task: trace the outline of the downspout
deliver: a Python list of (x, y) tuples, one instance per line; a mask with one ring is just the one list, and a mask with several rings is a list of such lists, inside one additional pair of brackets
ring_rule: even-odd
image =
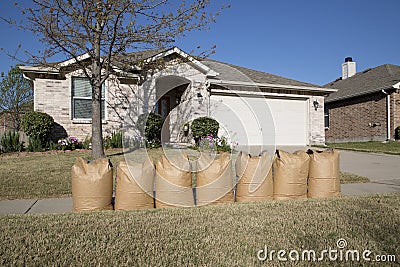
[(391, 138), (391, 131), (390, 122), (391, 124), (390, 115), (391, 117), (390, 110), (391, 106), (390, 105), (390, 94), (388, 93), (383, 89), (380, 91), (386, 95), (387, 117), (387, 140), (390, 140)]

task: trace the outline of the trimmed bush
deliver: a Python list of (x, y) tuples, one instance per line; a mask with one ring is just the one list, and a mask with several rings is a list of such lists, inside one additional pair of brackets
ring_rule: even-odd
[(400, 126), (398, 126), (395, 130), (395, 138), (396, 140), (400, 140)]
[(149, 113), (151, 114), (141, 114), (138, 119), (137, 124), (137, 126), (142, 135), (144, 135), (146, 143), (147, 148), (155, 148), (160, 146), (161, 142), (161, 133), (163, 122), (161, 115), (153, 113)]
[(45, 147), (50, 136), (52, 130), (54, 126), (54, 119), (49, 115), (45, 113), (34, 111), (25, 114), (22, 119), (22, 127), (25, 133), (31, 138), (35, 139), (35, 143), (38, 139), (40, 142), (42, 147)]
[(191, 127), (192, 134), (195, 140), (196, 144), (199, 144), (199, 142), (201, 138), (205, 138), (209, 136), (216, 137), (218, 136), (219, 124), (216, 120), (208, 117), (200, 117), (194, 120), (193, 121)]
[(5, 132), (1, 139), (0, 144), (1, 142), (1, 152), (6, 153), (15, 152), (19, 152), (23, 150), (23, 142), (20, 141), (20, 136), (18, 132), (14, 132), (10, 131), (9, 132)]

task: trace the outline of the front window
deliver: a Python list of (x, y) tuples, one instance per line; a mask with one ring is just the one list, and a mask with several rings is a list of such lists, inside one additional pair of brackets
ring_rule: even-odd
[[(91, 104), (92, 100), (92, 91), (89, 79), (82, 77), (72, 77), (72, 109), (73, 119), (81, 119), (88, 120), (92, 118), (92, 108)], [(103, 120), (105, 117), (105, 87), (103, 83), (102, 89), (101, 110), (101, 116)]]
[(329, 110), (325, 105), (324, 110), (324, 124), (325, 128), (329, 128)]

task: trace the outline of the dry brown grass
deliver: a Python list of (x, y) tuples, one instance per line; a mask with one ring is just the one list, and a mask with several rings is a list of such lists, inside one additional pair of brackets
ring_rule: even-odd
[[(272, 201), (260, 203), (246, 203), (195, 208), (183, 208), (126, 212), (99, 212), (86, 214), (36, 215), (12, 215), (0, 216), (1, 231), (0, 236), (0, 265), (57, 266), (71, 265), (78, 266), (245, 266), (271, 265), (271, 262), (258, 262), (256, 253), (266, 246), (270, 249), (302, 250), (311, 249), (318, 251), (329, 248), (336, 249), (336, 240), (343, 238), (347, 240), (347, 249), (360, 250), (370, 249), (374, 254), (395, 254), (399, 261), (400, 253), (400, 210), (399, 205), (400, 195), (389, 195), (354, 197), (346, 197), (334, 199), (293, 201)], [(299, 262), (298, 266), (331, 266), (333, 262)], [(334, 262), (345, 266), (346, 262)], [(286, 266), (295, 263), (287, 261)], [(354, 265), (368, 264), (361, 262)]]

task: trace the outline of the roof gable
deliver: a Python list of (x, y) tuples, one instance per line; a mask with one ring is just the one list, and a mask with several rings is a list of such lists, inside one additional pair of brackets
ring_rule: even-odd
[(361, 95), (377, 92), (383, 89), (394, 89), (394, 85), (400, 82), (400, 66), (389, 64), (386, 64), (359, 72), (353, 76), (344, 80), (339, 79), (333, 82), (326, 84), (324, 87), (334, 88), (339, 90), (337, 92), (332, 94), (327, 98), (327, 102), (331, 102), (358, 96)]

